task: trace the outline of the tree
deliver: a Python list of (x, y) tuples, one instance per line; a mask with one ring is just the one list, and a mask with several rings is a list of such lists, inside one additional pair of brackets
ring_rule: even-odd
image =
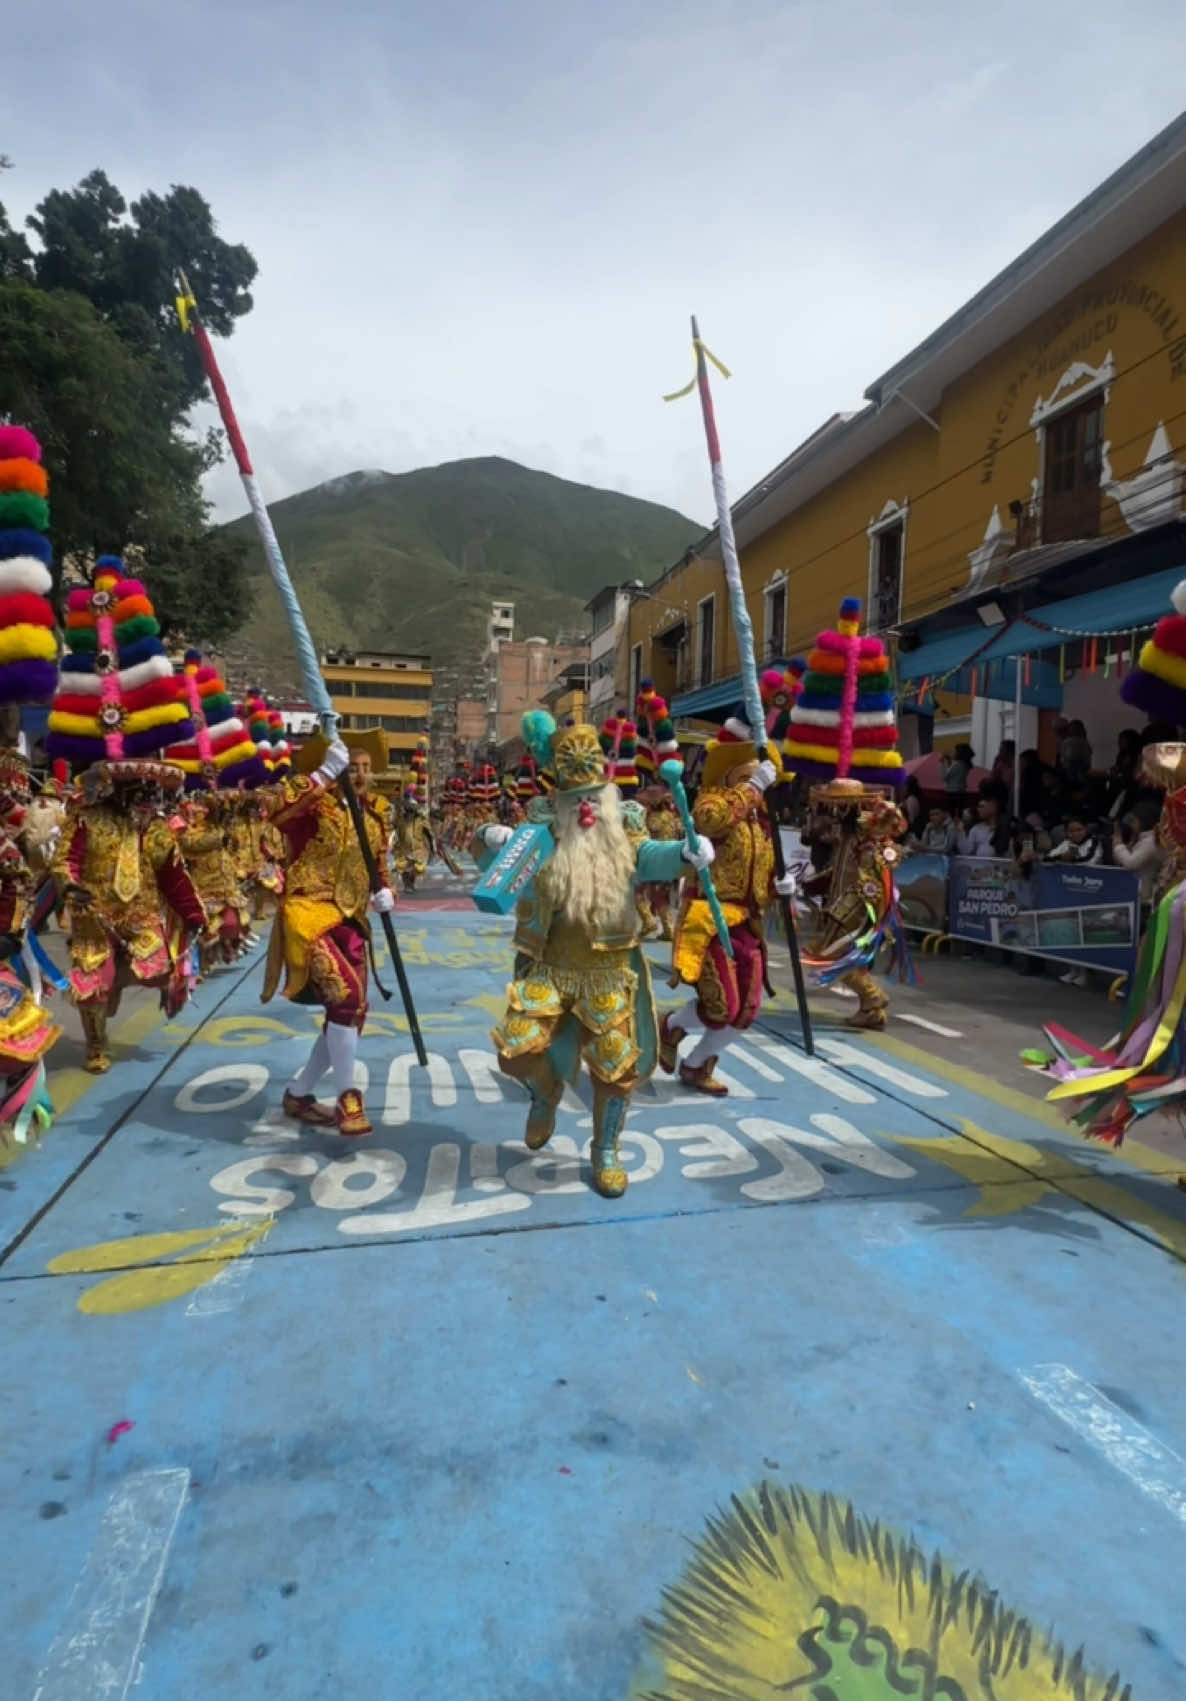
[(0, 204), (0, 412), (29, 425), (41, 438), (51, 479), (51, 527), (58, 555), (139, 547), (145, 552), (159, 615), (197, 642), (217, 642), (236, 627), (250, 609), (251, 596), (242, 543), (210, 528), (199, 480), (222, 453), (215, 432), (199, 440), (190, 433), (187, 416), (206, 388), (190, 338), (181, 334), (174, 308), (176, 270), (185, 268), (212, 331), (226, 336), (253, 304), (249, 290), (257, 269), (249, 250), (220, 238), (209, 205), (196, 189), (174, 185), (164, 196), (151, 191), (130, 205), (102, 171), (93, 171), (73, 189), (50, 191), (26, 222), (37, 243), (12, 228)]
[(130, 544), (140, 545), (149, 560), (161, 616), (199, 639), (215, 642), (238, 624), (251, 600), (240, 540), (208, 529), (198, 480), (217, 455), (211, 441), (195, 441), (178, 430), (161, 395), (156, 364), (137, 357), (83, 297), (62, 290), (44, 291), (25, 281), (0, 278), (0, 412), (26, 424), (39, 436), (51, 478), (51, 531), (58, 555), (120, 552)]
[(43, 289), (68, 289), (85, 296), (126, 342), (138, 352), (160, 358), (179, 384), (179, 405), (186, 410), (204, 393), (204, 382), (189, 339), (179, 330), (174, 305), (177, 271), (184, 268), (200, 302), (205, 322), (214, 335), (230, 336), (236, 320), (252, 309), (251, 286), (258, 268), (247, 247), (229, 244), (219, 237), (209, 204), (194, 187), (173, 186), (165, 196), (150, 191), (129, 206), (102, 170), (94, 170), (71, 191), (51, 190), (27, 221), (41, 242), (32, 264), (33, 280)]

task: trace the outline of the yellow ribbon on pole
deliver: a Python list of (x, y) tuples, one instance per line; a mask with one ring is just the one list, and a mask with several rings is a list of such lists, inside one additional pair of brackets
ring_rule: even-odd
[[(732, 375), (730, 371), (701, 340), (697, 339), (693, 342), (694, 355), (702, 354), (727, 381)], [(684, 387), (676, 392), (663, 396), (664, 402), (672, 402), (683, 398), (693, 393), (697, 384), (697, 377), (694, 372), (693, 379)]]

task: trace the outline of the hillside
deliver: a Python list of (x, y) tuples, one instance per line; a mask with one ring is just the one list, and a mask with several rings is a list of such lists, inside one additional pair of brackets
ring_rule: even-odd
[[(672, 510), (624, 495), (582, 486), (496, 458), (460, 461), (396, 476), (377, 471), (351, 473), (273, 505), (272, 518), (318, 648), (341, 644), (431, 655), (438, 668), (478, 661), (492, 599), (515, 600), (518, 637), (582, 628), (584, 602), (606, 583), (652, 578), (679, 557), (704, 529)], [(296, 674), (280, 605), (264, 566), (248, 515), (230, 524), (252, 538), (251, 566), (259, 581), (256, 610), (228, 654), (278, 692), (295, 688)]]

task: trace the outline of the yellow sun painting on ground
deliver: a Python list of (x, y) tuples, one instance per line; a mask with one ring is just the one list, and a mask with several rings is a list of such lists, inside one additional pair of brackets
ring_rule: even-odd
[(630, 1701), (978, 1701), (1136, 1701), (1119, 1676), (1093, 1676), (1079, 1653), (1069, 1654), (1003, 1601), (983, 1582), (923, 1553), (913, 1541), (858, 1513), (853, 1506), (828, 1495), (764, 1482), (711, 1519), (681, 1580), (665, 1593), (660, 1616), (646, 1627), (652, 1658)]

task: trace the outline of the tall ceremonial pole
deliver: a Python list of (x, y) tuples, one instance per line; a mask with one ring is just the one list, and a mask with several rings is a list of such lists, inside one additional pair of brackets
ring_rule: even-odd
[[(184, 271), (178, 274), (180, 289), (176, 303), (182, 330), (192, 334), (215, 399), (257, 529), (268, 568), (283, 603), (300, 665), (305, 695), (317, 713), (324, 735), (331, 740), (337, 733), (338, 720), (321, 673), (318, 658), (277, 537), (254, 475), (252, 463), (212, 346)], [(418, 1062), (427, 1067), (428, 1056), (391, 915), (382, 912), (381, 919)], [(347, 772), (338, 781), (354, 825), (372, 893), (379, 890), (381, 881), (367, 835), (361, 807)], [(384, 998), (391, 994), (378, 982)]]
[[(737, 642), (746, 715), (753, 732), (760, 760), (767, 755), (766, 723), (759, 686), (752, 624), (746, 602), (722, 462), (721, 449), (708, 373), (709, 357), (726, 378), (729, 372), (707, 351), (700, 337), (697, 319), (693, 315), (691, 324), (696, 363), (695, 386), (698, 390), (707, 445), (731, 617)], [(803, 969), (790, 898), (778, 898), (790, 957), (805, 1052), (814, 1056), (814, 1042)], [(771, 834), (776, 870), (780, 878), (785, 872), (785, 860), (777, 821), (771, 818)], [(678, 395), (688, 394), (692, 384)]]

